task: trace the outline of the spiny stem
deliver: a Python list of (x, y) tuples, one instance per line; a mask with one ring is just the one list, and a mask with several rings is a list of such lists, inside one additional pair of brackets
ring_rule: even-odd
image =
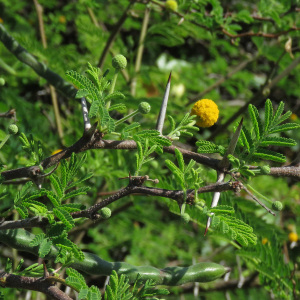
[(157, 122), (156, 128), (160, 133), (162, 136), (162, 132), (165, 118), (168, 101), (170, 89), (171, 80), (171, 76), (172, 72), (170, 72), (170, 73), (166, 87), (164, 96), (163, 98), (161, 107)]
[(144, 17), (141, 30), (140, 35), (139, 43), (137, 53), (135, 65), (135, 73), (132, 79), (131, 84), (131, 95), (134, 96), (135, 96), (136, 92), (136, 76), (137, 74), (140, 70), (141, 63), (144, 49), (144, 43), (146, 35), (148, 25), (150, 16), (150, 8), (148, 7), (147, 6), (144, 13)]

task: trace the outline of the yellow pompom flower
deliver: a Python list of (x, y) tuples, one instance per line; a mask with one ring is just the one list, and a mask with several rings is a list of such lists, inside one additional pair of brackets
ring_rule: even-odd
[(290, 232), (292, 233), (289, 233), (288, 238), (290, 242), (297, 242), (298, 240), (298, 234), (294, 232)]
[(216, 123), (218, 119), (219, 113), (219, 111), (218, 107), (215, 102), (209, 99), (201, 99), (203, 100), (198, 100), (194, 105), (191, 111), (191, 115), (195, 115), (199, 116), (196, 119), (196, 124), (200, 127), (210, 127)]
[(165, 4), (165, 8), (170, 11), (177, 11), (178, 7), (178, 5), (176, 1), (174, 0), (167, 0)]
[(267, 238), (263, 238), (262, 241), (263, 246), (264, 245), (268, 243), (268, 239)]

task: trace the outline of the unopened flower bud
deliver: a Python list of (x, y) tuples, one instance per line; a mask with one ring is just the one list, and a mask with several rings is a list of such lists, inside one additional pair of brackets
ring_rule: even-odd
[(126, 57), (120, 54), (116, 55), (112, 60), (112, 66), (116, 69), (118, 70), (125, 69), (127, 65), (127, 61)]

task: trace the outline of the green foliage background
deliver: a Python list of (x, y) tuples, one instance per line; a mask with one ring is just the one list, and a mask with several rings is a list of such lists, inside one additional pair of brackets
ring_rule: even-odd
[[(146, 116), (139, 115), (133, 120), (141, 123), (142, 129), (154, 129), (169, 72), (172, 71), (171, 91), (167, 114), (172, 116), (178, 124), (189, 110), (193, 99), (198, 100), (197, 95), (245, 62), (249, 61), (242, 69), (201, 97), (215, 100), (219, 107), (220, 116), (216, 126), (196, 132), (193, 138), (181, 138), (179, 143), (184, 143), (196, 151), (195, 142), (208, 138), (249, 100), (263, 113), (265, 100), (269, 97), (276, 108), (281, 101), (285, 101), (285, 111), (289, 110), (293, 113), (288, 121), (300, 124), (300, 69), (297, 65), (271, 88), (267, 86), (299, 57), (299, 31), (291, 31), (274, 38), (253, 36), (231, 38), (223, 32), (234, 35), (244, 32), (261, 32), (274, 34), (300, 26), (299, 12), (292, 9), (300, 6), (299, 1), (260, 0), (255, 3), (248, 1), (190, 1), (178, 0), (178, 11), (186, 16), (179, 26), (181, 18), (150, 1), (151, 12), (141, 67), (137, 75), (136, 96), (131, 96), (130, 84), (119, 74), (116, 89), (126, 96), (124, 102), (128, 109), (135, 110), (141, 101), (149, 102), (152, 108), (151, 113)], [(290, 178), (277, 178), (269, 176), (258, 176), (248, 182), (260, 193), (271, 200), (283, 202), (284, 210), (273, 217), (251, 201), (245, 194), (235, 195), (231, 192), (222, 193), (220, 204), (234, 206), (236, 217), (253, 227), (258, 244), (237, 250), (230, 239), (216, 230), (203, 237), (207, 216), (203, 215), (193, 222), (186, 224), (180, 219), (178, 205), (172, 200), (139, 195), (129, 196), (110, 205), (111, 211), (121, 211), (110, 219), (96, 223), (81, 231), (70, 232), (70, 238), (82, 250), (92, 252), (109, 261), (124, 261), (134, 265), (149, 265), (160, 268), (175, 265), (190, 265), (195, 261), (214, 261), (232, 268), (231, 279), (238, 279), (237, 257), (241, 258), (240, 262), (244, 276), (248, 277), (258, 271), (261, 277), (253, 282), (253, 287), (216, 292), (217, 283), (200, 284), (200, 299), (225, 299), (225, 293), (234, 299), (270, 298), (270, 290), (277, 297), (293, 298), (293, 287), (286, 290), (281, 280), (262, 276), (263, 272), (276, 274), (288, 282), (289, 272), (278, 268), (285, 266), (284, 259), (290, 269), (299, 263), (299, 242), (293, 249), (287, 235), (292, 231), (300, 233), (299, 183)], [(82, 74), (87, 68), (87, 61), (93, 66), (97, 65), (101, 54), (114, 27), (129, 4), (129, 0), (107, 1), (79, 0), (75, 2), (67, 1), (41, 0), (48, 47), (44, 49), (40, 41), (37, 16), (33, 3), (26, 1), (4, 0), (0, 4), (0, 20), (9, 32), (23, 47), (65, 79), (67, 70), (74, 70)], [(40, 141), (45, 157), (50, 156), (53, 151), (72, 144), (81, 137), (83, 129), (80, 102), (58, 95), (64, 138), (60, 140), (57, 133), (48, 85), (44, 79), (37, 76), (34, 71), (20, 62), (1, 44), (0, 49), (0, 75), (7, 81), (0, 91), (0, 112), (16, 108), (19, 131)], [(133, 151), (90, 150), (86, 161), (74, 179), (78, 179), (90, 172), (95, 175), (84, 183), (90, 188), (86, 195), (79, 195), (75, 201), (88, 207), (126, 185), (125, 180), (117, 180), (135, 171), (136, 161)], [(128, 58), (127, 71), (131, 79), (135, 74), (134, 68), (142, 21), (146, 5), (138, 1), (133, 6), (112, 47), (113, 53), (121, 53)], [(182, 189), (164, 163), (167, 158), (176, 163), (174, 155), (165, 153), (163, 157), (159, 157), (143, 166), (140, 173), (161, 180), (156, 187), (174, 189)], [(26, 166), (31, 162), (17, 137), (12, 137), (1, 150), (0, 159), (6, 170)], [(299, 144), (291, 147), (274, 147), (270, 149), (283, 154), (289, 163), (295, 159), (299, 150), (300, 131), (296, 130), (284, 132), (283, 137), (295, 139)], [(2, 212), (10, 208), (20, 185), (2, 185), (0, 207)], [(182, 295), (187, 299), (192, 299), (192, 284), (170, 288), (171, 294), (164, 299), (177, 299)], [(238, 119), (213, 138), (217, 145), (227, 146)], [(199, 165), (202, 185), (216, 182), (216, 172)], [(103, 287), (105, 277), (86, 277), (87, 284)], [(2, 119), (0, 126), (0, 141), (4, 138), (10, 120)], [(16, 290), (3, 290), (7, 297), (22, 297), (23, 293)], [(1, 264), (9, 255), (6, 248), (1, 246)], [(212, 194), (200, 194), (206, 204), (210, 206)], [(292, 56), (286, 51), (286, 42), (292, 38)], [(103, 71), (112, 66), (110, 53), (104, 64)], [(128, 111), (114, 111), (112, 116), (118, 119)], [(171, 131), (171, 124), (166, 120), (164, 133)], [(99, 23), (96, 27), (91, 18), (91, 9)], [(187, 206), (187, 212), (193, 217), (195, 208)], [(252, 125), (246, 111), (245, 127)], [(31, 231), (36, 234), (41, 233), (41, 229), (35, 228)], [(208, 29), (199, 27), (195, 23), (208, 27)], [(267, 19), (254, 19), (253, 15)], [(263, 238), (269, 241), (262, 246)], [(106, 139), (116, 138), (107, 134)], [(280, 166), (275, 161), (271, 166)], [(299, 268), (295, 271), (299, 279)], [(46, 179), (44, 185), (51, 185)], [(112, 69), (107, 77), (112, 77)], [(33, 258), (24, 256), (36, 263)], [(218, 154), (211, 155), (218, 158)]]

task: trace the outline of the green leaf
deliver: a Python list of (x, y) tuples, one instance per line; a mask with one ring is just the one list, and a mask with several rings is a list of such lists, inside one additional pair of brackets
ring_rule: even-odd
[(283, 162), (287, 161), (286, 160), (285, 156), (281, 154), (274, 151), (269, 150), (261, 148), (258, 148), (256, 152), (253, 155), (254, 157), (264, 159), (266, 160), (270, 160), (283, 163)]
[(61, 205), (59, 198), (51, 191), (47, 191), (49, 190), (42, 189), (41, 192), (42, 195), (46, 195), (53, 205), (55, 207), (60, 206), (60, 203)]
[(264, 128), (265, 132), (267, 132), (272, 122), (273, 114), (273, 107), (271, 102), (268, 98), (265, 103), (265, 119)]
[(181, 152), (176, 148), (175, 149), (175, 153), (179, 167), (180, 171), (183, 172), (184, 172), (185, 166), (183, 156)]
[(93, 101), (89, 110), (89, 118), (93, 118), (97, 117), (100, 105), (101, 105), (101, 101)]
[(233, 207), (225, 205), (220, 205), (216, 207), (210, 209), (210, 213), (211, 212), (218, 214), (222, 213), (233, 214), (235, 211)]
[(296, 129), (300, 128), (300, 124), (294, 123), (288, 123), (280, 125), (279, 125), (273, 128), (269, 131), (269, 134), (273, 134), (274, 133), (287, 131)]
[(118, 91), (116, 91), (112, 93), (107, 95), (104, 99), (105, 102), (113, 100), (121, 100), (125, 99), (125, 95), (122, 93)]
[(50, 180), (54, 188), (56, 193), (60, 200), (61, 197), (62, 199), (63, 193), (63, 188), (61, 183), (60, 180), (57, 175), (53, 174), (52, 173), (49, 177)]
[(273, 124), (276, 124), (279, 118), (283, 112), (284, 110), (284, 102), (281, 101), (276, 111), (272, 121)]
[(249, 104), (248, 109), (249, 113), (254, 129), (257, 140), (259, 140), (262, 135), (262, 128), (260, 119), (259, 114), (256, 108), (256, 107), (251, 104)]
[(279, 137), (266, 137), (260, 144), (260, 146), (267, 146), (271, 145), (282, 146), (286, 146), (290, 147), (291, 146), (295, 146), (297, 144), (295, 140), (289, 138)]
[(85, 89), (81, 89), (79, 90), (78, 90), (75, 96), (76, 99), (86, 97), (91, 93), (87, 90)]
[(69, 212), (61, 208), (54, 208), (53, 211), (54, 215), (60, 220), (62, 221), (62, 223), (66, 226), (67, 230), (69, 230), (74, 227), (75, 224), (73, 219)]
[(43, 258), (50, 252), (52, 244), (52, 241), (50, 241), (47, 239), (43, 239), (40, 245), (39, 250), (39, 257), (42, 258)]
[(126, 108), (125, 104), (121, 103), (117, 104), (115, 104), (110, 106), (109, 111), (116, 110), (120, 110), (122, 111), (126, 109)]

